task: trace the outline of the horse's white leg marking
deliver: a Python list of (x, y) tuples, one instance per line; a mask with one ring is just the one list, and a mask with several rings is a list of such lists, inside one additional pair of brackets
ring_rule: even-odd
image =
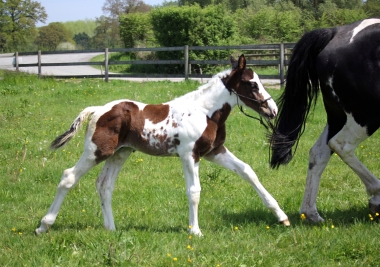
[(316, 223), (324, 221), (322, 217), (318, 214), (316, 203), (318, 192), (320, 180), (322, 173), (327, 165), (331, 156), (331, 150), (327, 144), (328, 126), (326, 126), (323, 132), (317, 141), (314, 145), (310, 150), (309, 155), (309, 165), (305, 188), (304, 196), (300, 212), (306, 215), (307, 219), (311, 221)]
[(353, 31), (352, 38), (351, 36), (350, 43), (351, 43), (356, 35), (361, 31), (367, 27), (372, 25), (375, 24), (380, 23), (380, 19), (376, 19), (375, 18), (371, 19), (367, 19), (362, 21)]
[(250, 166), (239, 159), (226, 148), (226, 152), (215, 155), (211, 153), (203, 158), (226, 168), (236, 173), (251, 184), (258, 194), (262, 200), (265, 206), (270, 209), (273, 214), (277, 217), (279, 221), (284, 223), (285, 225), (289, 225), (288, 216), (282, 211), (277, 202), (263, 186), (260, 182), (257, 176)]
[(121, 169), (125, 161), (133, 151), (132, 149), (122, 148), (109, 158), (106, 161), (101, 173), (98, 178), (96, 182), (96, 186), (99, 197), (104, 219), (104, 224), (105, 228), (111, 230), (116, 230), (115, 226), (114, 221), (112, 210), (112, 195), (115, 183), (117, 176)]
[(188, 197), (189, 207), (189, 228), (190, 226), (189, 232), (198, 236), (202, 236), (201, 230), (200, 230), (198, 222), (198, 206), (200, 201), (200, 197), (201, 187), (199, 179), (199, 162), (195, 163), (193, 158), (191, 154), (187, 156), (182, 156), (181, 159), (185, 178), (186, 182), (186, 193)]
[(65, 197), (70, 190), (74, 187), (83, 175), (96, 165), (95, 158), (90, 156), (91, 151), (87, 150), (87, 151), (83, 153), (81, 157), (75, 166), (64, 171), (59, 184), (55, 198), (48, 211), (46, 215), (42, 218), (40, 227), (35, 230), (35, 234), (45, 233), (51, 225), (55, 222), (57, 215)]
[(341, 158), (360, 178), (364, 184), (367, 192), (369, 196), (372, 196), (370, 203), (376, 205), (380, 205), (380, 180), (375, 177), (359, 160), (356, 156), (354, 152), (357, 146), (363, 141), (368, 138), (366, 127), (363, 127), (356, 123), (354, 119), (351, 114), (347, 114), (347, 122), (340, 132), (336, 135), (329, 141), (329, 145), (331, 149), (337, 153)]

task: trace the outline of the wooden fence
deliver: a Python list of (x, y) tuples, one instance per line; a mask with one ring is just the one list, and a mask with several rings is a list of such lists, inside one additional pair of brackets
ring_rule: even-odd
[[(246, 54), (247, 64), (253, 66), (278, 66), (278, 75), (259, 75), (263, 79), (279, 79), (282, 84), (285, 79), (285, 68), (288, 63), (288, 57), (290, 54), (290, 50), (294, 47), (294, 43), (279, 44), (247, 45), (233, 46), (189, 46), (149, 48), (125, 48), (94, 50), (49, 51), (27, 52), (15, 53), (14, 65), (17, 69), (25, 67), (38, 67), (38, 74), (42, 75), (42, 68), (48, 66), (62, 66), (97, 65), (104, 66), (104, 74), (96, 75), (53, 76), (57, 78), (104, 78), (107, 83), (110, 77), (147, 77), (154, 78), (158, 77), (175, 78), (204, 78), (211, 77), (211, 74), (191, 73), (191, 65), (195, 64), (202, 65), (230, 65), (229, 59), (201, 60), (189, 60), (189, 51), (204, 50), (219, 50), (238, 51)], [(123, 64), (152, 64), (156, 65), (165, 64), (172, 64), (183, 65), (183, 74), (119, 74), (109, 73), (109, 65), (121, 65)], [(168, 51), (183, 51), (183, 59), (163, 60), (143, 60), (109, 61), (109, 53), (116, 52), (149, 52)], [(80, 62), (58, 63), (43, 63), (41, 59), (41, 55), (62, 54), (67, 54), (70, 53), (104, 53), (106, 59), (102, 62)], [(26, 56), (28, 55), (37, 55), (37, 63), (27, 64), (22, 64), (19, 59), (20, 56)]]

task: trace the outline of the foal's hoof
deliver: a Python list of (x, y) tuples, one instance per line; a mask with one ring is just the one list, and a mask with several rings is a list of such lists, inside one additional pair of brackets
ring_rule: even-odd
[(370, 201), (369, 203), (369, 207), (370, 211), (374, 214), (379, 214), (380, 212), (380, 205), (372, 204)]
[(289, 225), (290, 227), (290, 223), (289, 219), (286, 219), (282, 221), (279, 223), (283, 224), (283, 225), (288, 227)]

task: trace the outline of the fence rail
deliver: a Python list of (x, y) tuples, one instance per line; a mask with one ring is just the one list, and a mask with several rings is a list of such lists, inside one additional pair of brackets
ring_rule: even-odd
[[(86, 65), (93, 66), (97, 65), (104, 66), (104, 74), (98, 75), (64, 75), (66, 76), (52, 75), (57, 78), (84, 78), (103, 78), (108, 82), (109, 77), (155, 77), (176, 78), (181, 77), (187, 79), (192, 77), (197, 78), (206, 78), (212, 76), (208, 74), (196, 73), (191, 73), (191, 65), (230, 65), (229, 60), (222, 59), (208, 60), (189, 60), (189, 51), (212, 50), (237, 50), (246, 52), (247, 64), (254, 66), (277, 66), (279, 70), (278, 75), (259, 75), (264, 79), (278, 79), (283, 83), (285, 79), (285, 68), (288, 64), (287, 56), (291, 55), (289, 51), (293, 49), (295, 43), (282, 43), (280, 44), (244, 45), (234, 46), (188, 46), (148, 48), (126, 48), (87, 50), (53, 51), (22, 52), (14, 54), (14, 66), (17, 70), (24, 67), (38, 67), (38, 75), (42, 76), (42, 68), (49, 66), (82, 66)], [(121, 74), (109, 73), (109, 65), (122, 65), (124, 64), (143, 64), (147, 65), (152, 64), (156, 65), (169, 64), (183, 65), (184, 69), (183, 74)], [(170, 60), (141, 60), (109, 61), (109, 53), (118, 52), (158, 52), (160, 51), (183, 51), (183, 58)], [(102, 62), (88, 62), (42, 63), (41, 55), (68, 54), (75, 53), (104, 53), (106, 59)], [(22, 64), (20, 61), (20, 56), (29, 56), (32, 55), (37, 55), (37, 63)], [(265, 51), (265, 54), (258, 54), (257, 51)], [(248, 58), (260, 58), (251, 60)], [(270, 57), (272, 59), (261, 59)]]

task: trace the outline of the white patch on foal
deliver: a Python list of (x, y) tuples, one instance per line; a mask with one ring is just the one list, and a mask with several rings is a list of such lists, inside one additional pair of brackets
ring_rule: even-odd
[(256, 72), (254, 72), (254, 76), (253, 79), (249, 80), (252, 82), (256, 82), (258, 86), (259, 90), (259, 93), (266, 99), (270, 98), (267, 102), (269, 108), (273, 114), (277, 115), (278, 111), (278, 108), (275, 102), (271, 97), (264, 87)]

